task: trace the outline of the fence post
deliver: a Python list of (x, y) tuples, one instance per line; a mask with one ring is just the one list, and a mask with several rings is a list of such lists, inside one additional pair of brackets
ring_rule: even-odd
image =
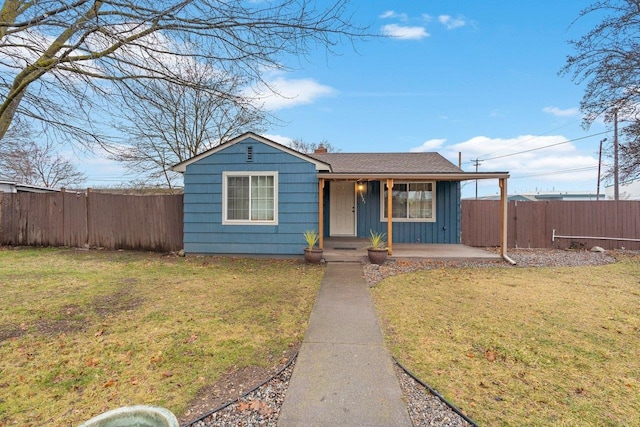
[(90, 248), (90, 217), (89, 210), (90, 206), (89, 197), (91, 192), (91, 188), (87, 188), (86, 193), (85, 204), (85, 208), (86, 222), (85, 220), (86, 228), (86, 241), (85, 246), (87, 249)]

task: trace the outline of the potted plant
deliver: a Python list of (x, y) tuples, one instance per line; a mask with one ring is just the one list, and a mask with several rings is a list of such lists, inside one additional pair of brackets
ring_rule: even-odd
[(388, 254), (388, 249), (386, 246), (386, 233), (380, 233), (370, 230), (370, 238), (369, 236), (370, 246), (366, 249), (368, 249), (368, 255), (369, 259), (372, 264), (382, 265), (386, 261)]
[(315, 246), (319, 239), (318, 233), (314, 230), (308, 230), (303, 233), (306, 243), (307, 241), (307, 246), (304, 250), (304, 258), (306, 262), (313, 264), (319, 264), (323, 257), (323, 250)]

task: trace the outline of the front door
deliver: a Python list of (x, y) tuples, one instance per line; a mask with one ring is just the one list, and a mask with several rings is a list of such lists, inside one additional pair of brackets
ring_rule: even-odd
[(332, 181), (330, 185), (330, 236), (355, 236), (355, 208), (356, 204), (355, 191), (355, 183), (343, 181)]

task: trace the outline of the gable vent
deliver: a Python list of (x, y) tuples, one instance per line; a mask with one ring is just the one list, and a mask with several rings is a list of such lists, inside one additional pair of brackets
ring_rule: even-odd
[(248, 162), (252, 162), (253, 160), (253, 146), (248, 146), (247, 149), (247, 157), (246, 161)]

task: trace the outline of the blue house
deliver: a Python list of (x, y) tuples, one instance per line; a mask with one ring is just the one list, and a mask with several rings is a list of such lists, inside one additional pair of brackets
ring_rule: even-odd
[(466, 173), (437, 153), (329, 153), (321, 149), (312, 154), (302, 153), (253, 133), (247, 133), (174, 166), (172, 170), (184, 173), (184, 249), (186, 253), (203, 254), (300, 255), (304, 246), (303, 232), (312, 229), (319, 230), (321, 248), (325, 239), (335, 237), (368, 237), (371, 230), (387, 233), (389, 248), (394, 243), (460, 243), (461, 223), (461, 180), (498, 178), (505, 192), (507, 173)]

